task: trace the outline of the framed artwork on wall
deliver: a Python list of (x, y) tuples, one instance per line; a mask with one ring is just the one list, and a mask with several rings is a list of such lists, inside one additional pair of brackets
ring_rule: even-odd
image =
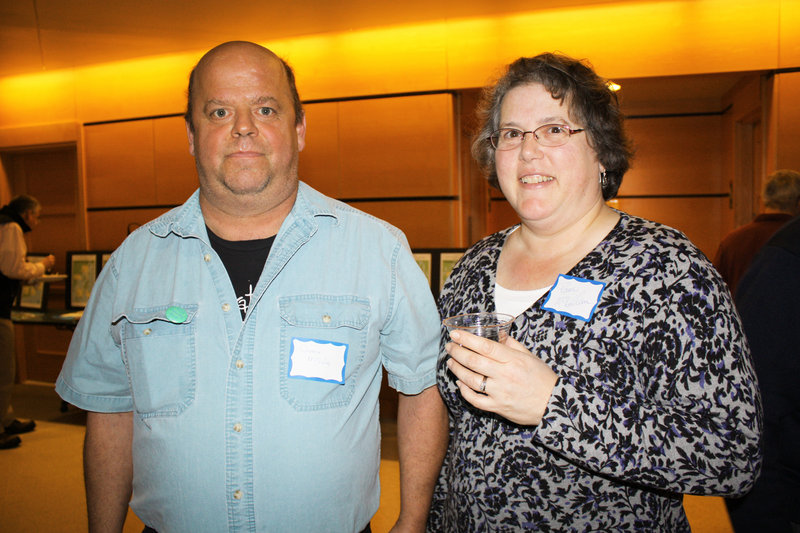
[(77, 252), (67, 252), (67, 266), (68, 280), (66, 294), (66, 304), (68, 308), (82, 308), (86, 306), (98, 273), (98, 254), (94, 252), (83, 251)]
[(414, 252), (413, 256), (419, 266), (425, 275), (428, 281), (429, 285), (431, 285), (432, 279), (432, 253), (428, 252), (420, 252), (418, 253)]
[(98, 267), (97, 272), (99, 277), (99, 274), (105, 266), (111, 255), (113, 251), (104, 251), (100, 252), (97, 252), (99, 257)]
[(437, 299), (446, 280), (455, 265), (464, 253), (465, 249), (461, 248), (421, 248), (412, 250), (415, 259), (427, 278), (434, 298)]
[(444, 251), (440, 253), (439, 270), (439, 293), (440, 293), (448, 277), (458, 261), (463, 256), (463, 251)]

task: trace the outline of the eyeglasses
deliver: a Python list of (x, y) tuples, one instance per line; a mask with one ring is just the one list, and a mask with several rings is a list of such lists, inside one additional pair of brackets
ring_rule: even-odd
[(501, 128), (495, 131), (489, 138), (493, 147), (497, 150), (511, 150), (521, 146), (526, 134), (532, 134), (539, 145), (550, 147), (554, 147), (564, 145), (572, 135), (584, 131), (584, 129), (572, 129), (566, 125), (556, 124), (545, 124), (531, 131), (525, 131), (515, 128)]

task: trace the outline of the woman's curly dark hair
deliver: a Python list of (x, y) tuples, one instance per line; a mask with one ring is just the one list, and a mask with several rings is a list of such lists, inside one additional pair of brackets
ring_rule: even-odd
[(494, 86), (485, 88), (478, 112), (481, 126), (473, 141), (472, 155), (485, 173), (491, 186), (499, 188), (495, 162), (495, 151), (489, 139), (490, 135), (499, 128), (501, 106), (504, 98), (509, 91), (518, 86), (539, 83), (554, 97), (567, 106), (570, 118), (586, 131), (589, 145), (595, 150), (598, 159), (606, 171), (606, 178), (602, 193), (605, 201), (615, 197), (633, 154), (632, 146), (624, 131), (623, 116), (620, 110), (616, 94), (608, 88), (607, 81), (597, 75), (589, 65), (561, 54), (544, 53), (530, 58), (519, 58), (509, 65), (505, 73)]

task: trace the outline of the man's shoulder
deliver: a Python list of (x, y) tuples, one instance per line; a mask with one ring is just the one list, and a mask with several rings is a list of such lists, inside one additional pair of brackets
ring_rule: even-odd
[(348, 232), (356, 230), (361, 231), (373, 231), (390, 235), (394, 238), (405, 240), (405, 236), (400, 229), (388, 222), (348, 204), (319, 192), (307, 184), (300, 182), (299, 195), (303, 200), (305, 214), (316, 217), (331, 217), (337, 220), (337, 226)]
[(184, 203), (171, 209), (146, 223), (135, 231), (148, 229), (157, 235), (163, 236), (175, 227), (185, 230), (189, 226), (195, 223), (198, 217), (202, 218), (202, 213), (199, 204), (199, 190), (196, 190)]
[(800, 255), (800, 215), (789, 221), (776, 232), (765, 245), (772, 247), (777, 247), (782, 248), (795, 255)]

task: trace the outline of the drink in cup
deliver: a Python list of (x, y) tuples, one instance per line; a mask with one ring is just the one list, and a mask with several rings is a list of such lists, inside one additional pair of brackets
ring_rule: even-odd
[(462, 314), (446, 318), (443, 322), (448, 331), (461, 330), (492, 340), (502, 343), (507, 338), (511, 325), (515, 318), (511, 315), (493, 312), (482, 312), (478, 313), (472, 313)]

